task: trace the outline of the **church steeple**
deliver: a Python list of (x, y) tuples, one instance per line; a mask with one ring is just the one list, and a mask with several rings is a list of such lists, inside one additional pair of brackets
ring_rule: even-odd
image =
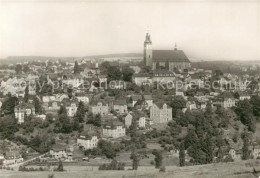
[(146, 38), (144, 43), (145, 43), (148, 44), (146, 43), (152, 44), (152, 42), (150, 38), (150, 34), (148, 33), (146, 33)]
[(174, 49), (176, 52), (177, 48), (177, 44), (175, 43)]
[(147, 32), (146, 35), (144, 43), (144, 62), (146, 66), (148, 66), (152, 67), (152, 42), (150, 36), (149, 32), (148, 34)]

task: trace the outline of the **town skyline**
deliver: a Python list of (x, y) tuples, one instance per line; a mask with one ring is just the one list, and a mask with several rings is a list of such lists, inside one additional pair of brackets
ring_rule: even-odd
[[(52, 3), (44, 3), (41, 1), (37, 3), (29, 2), (18, 3), (2, 1), (0, 19), (2, 23), (0, 28), (1, 34), (0, 58), (5, 58), (9, 56), (39, 56), (62, 57), (80, 57), (98, 55), (124, 53), (143, 53), (143, 44), (147, 31), (151, 34), (154, 49), (174, 49), (175, 42), (179, 49), (186, 51), (187, 56), (193, 61), (208, 60), (259, 60), (260, 53), (259, 48), (259, 21), (258, 17), (259, 9), (259, 1), (254, 1), (247, 2), (233, 1), (223, 2), (217, 3), (213, 1), (209, 2), (203, 2), (195, 1), (192, 3), (183, 3), (172, 1), (168, 3), (150, 2), (138, 3), (133, 1), (129, 1), (125, 3), (119, 1), (110, 3), (103, 1), (98, 3), (88, 2), (62, 3), (58, 2)], [(139, 14), (138, 19), (134, 14)]]

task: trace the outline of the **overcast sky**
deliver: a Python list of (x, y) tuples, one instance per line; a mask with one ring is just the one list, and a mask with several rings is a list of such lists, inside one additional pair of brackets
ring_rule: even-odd
[(191, 59), (202, 60), (260, 60), (260, 6), (259, 1), (208, 1), (187, 1), (183, 2), (179, 1), (156, 1), (146, 1), (141, 3), (138, 1), (129, 1), (125, 2), (115, 1), (109, 3), (105, 1), (65, 1), (46, 2), (40, 1), (36, 2), (29, 0), (21, 2), (9, 1), (0, 1), (0, 58), (11, 56), (81, 56), (116, 53), (142, 53), (145, 34), (149, 29), (154, 49), (173, 49), (175, 42)]

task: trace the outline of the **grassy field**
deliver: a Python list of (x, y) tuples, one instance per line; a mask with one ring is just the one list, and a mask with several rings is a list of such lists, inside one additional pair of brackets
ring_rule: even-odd
[(127, 167), (125, 171), (98, 171), (98, 167), (74, 166), (69, 166), (63, 167), (67, 170), (64, 172), (22, 172), (14, 171), (0, 170), (0, 177), (3, 178), (46, 178), (53, 173), (54, 178), (81, 178), (85, 177), (90, 178), (94, 177), (107, 178), (117, 178), (138, 177), (147, 178), (145, 177), (154, 178), (160, 177), (189, 178), (191, 177), (198, 178), (252, 178), (259, 177), (260, 175), (253, 174), (253, 167), (258, 171), (260, 170), (260, 161), (252, 160), (249, 161), (245, 161), (230, 163), (222, 163), (205, 165), (193, 166), (182, 167), (170, 166), (166, 167), (166, 172), (161, 173), (155, 168), (150, 166), (144, 167), (145, 166), (139, 167), (137, 171), (127, 170), (131, 168)]

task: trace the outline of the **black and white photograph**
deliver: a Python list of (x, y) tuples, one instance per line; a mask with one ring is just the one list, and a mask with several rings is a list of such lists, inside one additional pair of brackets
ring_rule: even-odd
[(0, 178), (190, 178), (260, 178), (260, 0), (0, 0)]

